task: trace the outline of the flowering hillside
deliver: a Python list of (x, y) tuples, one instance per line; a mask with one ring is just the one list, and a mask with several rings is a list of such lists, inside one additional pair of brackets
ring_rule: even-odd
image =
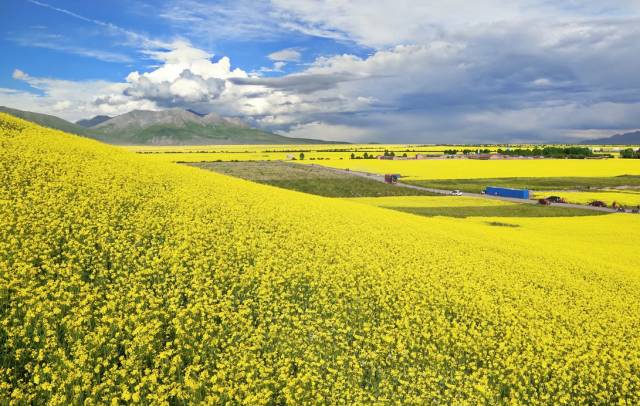
[[(120, 149), (44, 128), (0, 113), (0, 403), (102, 404), (109, 403), (181, 404), (189, 402), (263, 404), (460, 403), (640, 403), (640, 273), (638, 219), (621, 215), (579, 218), (574, 224), (565, 219), (527, 220), (518, 228), (493, 227), (480, 222), (420, 217), (337, 199), (323, 198), (261, 185), (197, 169), (148, 159)], [(584, 235), (577, 245), (561, 244), (567, 228), (584, 234), (596, 229), (592, 244)], [(612, 247), (621, 236), (625, 238), (612, 259), (601, 255), (603, 246)]]
[(409, 160), (332, 160), (316, 162), (321, 165), (343, 169), (382, 174), (387, 173), (398, 173), (413, 180), (452, 179), (512, 178), (555, 177), (612, 177), (626, 175), (640, 175), (640, 160), (606, 159), (599, 160), (581, 159), (549, 159), (495, 160), (460, 159)]

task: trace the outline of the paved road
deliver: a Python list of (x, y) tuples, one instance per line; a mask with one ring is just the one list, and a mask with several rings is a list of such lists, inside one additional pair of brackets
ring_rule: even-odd
[[(516, 203), (533, 204), (538, 204), (538, 200), (521, 199), (483, 194), (463, 192), (463, 196), (480, 198), (507, 201)], [(366, 172), (347, 170), (345, 170), (318, 165), (311, 165), (326, 169), (330, 169), (336, 172), (348, 175), (357, 176), (382, 182), (384, 182), (384, 177), (385, 176)], [(571, 208), (581, 209), (604, 212), (613, 213), (618, 211), (610, 208), (596, 207), (585, 205), (562, 203), (551, 203), (552, 206)], [(451, 190), (428, 188), (399, 182), (393, 185), (408, 188), (444, 195), (451, 195)]]

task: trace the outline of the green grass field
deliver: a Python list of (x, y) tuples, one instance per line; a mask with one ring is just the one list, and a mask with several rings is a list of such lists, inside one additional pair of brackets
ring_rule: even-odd
[(418, 190), (394, 186), (361, 177), (342, 174), (330, 169), (316, 166), (301, 165), (279, 161), (245, 161), (243, 162), (210, 162), (192, 163), (188, 165), (260, 183), (311, 194), (329, 197), (368, 197), (391, 196), (428, 196), (433, 194)]
[(390, 197), (346, 199), (355, 202), (427, 217), (439, 216), (460, 218), (475, 217), (500, 217), (513, 218), (518, 217), (522, 218), (529, 217), (566, 217), (600, 215), (608, 213), (576, 208), (553, 206), (545, 206), (526, 203), (518, 203), (482, 198), (470, 197), (440, 196), (425, 197)]
[(480, 193), (486, 186), (492, 186), (529, 189), (538, 190), (590, 190), (623, 186), (640, 187), (640, 176), (627, 175), (612, 177), (559, 177), (505, 178), (461, 179), (446, 179), (418, 180), (402, 179), (404, 183), (425, 187), (444, 189), (458, 189), (467, 192)]
[(496, 206), (474, 206), (452, 207), (387, 207), (387, 208), (408, 213), (429, 217), (440, 216), (461, 218), (472, 217), (565, 217), (582, 216), (603, 215), (609, 213), (596, 211), (553, 206), (546, 206), (527, 204), (512, 204), (514, 205)]

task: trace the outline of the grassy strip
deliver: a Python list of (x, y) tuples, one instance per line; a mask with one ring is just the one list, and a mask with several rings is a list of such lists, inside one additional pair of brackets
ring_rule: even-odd
[(189, 165), (244, 179), (253, 181), (266, 182), (286, 180), (325, 179), (340, 179), (346, 177), (339, 172), (319, 166), (301, 165), (287, 162), (277, 161), (236, 161), (234, 162), (209, 162), (191, 163)]
[(613, 177), (548, 177), (538, 178), (534, 177), (528, 178), (496, 178), (474, 179), (450, 179), (420, 180), (402, 179), (404, 183), (425, 187), (445, 189), (458, 189), (467, 192), (480, 193), (486, 186), (492, 186), (529, 189), (538, 190), (590, 190), (610, 187), (629, 186), (640, 186), (640, 176), (630, 175), (624, 175)]
[(439, 216), (462, 218), (471, 217), (562, 217), (585, 216), (602, 215), (607, 213), (598, 211), (552, 206), (544, 206), (528, 204), (515, 204), (507, 206), (476, 206), (454, 207), (385, 207), (385, 208), (428, 217)]
[(372, 197), (395, 196), (416, 196), (435, 195), (428, 192), (407, 188), (388, 185), (377, 181), (355, 177), (349, 177), (348, 175), (343, 179), (309, 179), (287, 180), (276, 180), (259, 182), (287, 189), (328, 197)]
[(244, 179), (287, 189), (328, 197), (371, 197), (394, 196), (429, 196), (434, 194), (427, 192), (408, 188), (393, 186), (373, 180), (337, 172), (333, 170), (320, 167), (313, 167), (276, 161), (249, 161), (245, 162), (217, 162), (195, 163), (189, 165)]

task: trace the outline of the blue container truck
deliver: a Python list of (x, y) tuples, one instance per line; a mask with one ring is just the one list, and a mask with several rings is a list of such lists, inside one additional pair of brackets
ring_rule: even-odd
[(525, 189), (516, 189), (497, 187), (492, 187), (490, 186), (485, 188), (485, 194), (488, 195), (507, 197), (513, 198), (524, 199), (530, 199), (530, 194), (529, 190)]

